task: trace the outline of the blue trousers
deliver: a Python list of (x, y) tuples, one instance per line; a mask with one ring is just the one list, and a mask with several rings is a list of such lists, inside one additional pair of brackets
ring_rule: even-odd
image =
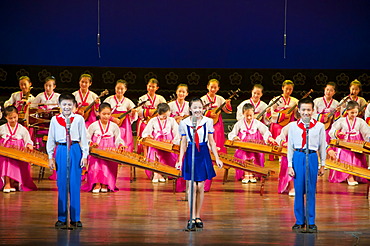
[(308, 203), (308, 224), (310, 225), (315, 224), (315, 206), (316, 198), (315, 200), (316, 191), (316, 187), (318, 171), (318, 157), (316, 153), (309, 154), (309, 169), (308, 190), (307, 195), (305, 187), (306, 178), (306, 154), (302, 152), (295, 151), (293, 155), (293, 168), (295, 173), (294, 184), (295, 190), (295, 194), (294, 211), (296, 219), (296, 224), (302, 225), (305, 224), (305, 214), (304, 193), (307, 197)]
[[(80, 198), (81, 176), (82, 168), (81, 170), (80, 164), (82, 156), (82, 152), (79, 143), (73, 143), (70, 148), (70, 185), (69, 189), (70, 201), (70, 220), (74, 222), (80, 221)], [(58, 201), (58, 220), (65, 222), (66, 220), (66, 202), (67, 191), (66, 182), (67, 168), (66, 164), (67, 154), (67, 145), (58, 145), (55, 158), (57, 167), (57, 171)]]

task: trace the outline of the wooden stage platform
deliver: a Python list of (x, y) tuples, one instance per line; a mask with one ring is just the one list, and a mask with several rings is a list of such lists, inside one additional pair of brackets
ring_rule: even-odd
[[(201, 231), (193, 232), (183, 232), (188, 218), (187, 202), (182, 201), (185, 193), (172, 193), (172, 182), (153, 184), (147, 179), (142, 170), (137, 169), (137, 181), (129, 183), (129, 167), (119, 168), (118, 192), (94, 194), (83, 192), (81, 194), (83, 229), (70, 231), (56, 230), (53, 226), (57, 219), (57, 190), (55, 181), (45, 180), (38, 184), (39, 190), (32, 192), (17, 192), (8, 194), (0, 193), (0, 244), (9, 245), (139, 245), (147, 244), (154, 245), (234, 245), (238, 244), (265, 245), (370, 245), (370, 218), (369, 201), (366, 197), (366, 185), (361, 184), (352, 188), (345, 183), (331, 184), (327, 182), (328, 171), (318, 182), (317, 203), (317, 225), (319, 230), (318, 234), (296, 234), (290, 230), (295, 221), (293, 211), (294, 199), (285, 194), (277, 194), (278, 164), (274, 162), (267, 162), (267, 166), (271, 167), (277, 171), (273, 177), (266, 181), (264, 197), (259, 195), (259, 184), (243, 184), (234, 180), (234, 170), (229, 171), (229, 182), (222, 184), (223, 170), (217, 170), (218, 175), (213, 182), (211, 192), (206, 193), (202, 216), (205, 228)], [(37, 177), (38, 167), (33, 167), (33, 176)]]

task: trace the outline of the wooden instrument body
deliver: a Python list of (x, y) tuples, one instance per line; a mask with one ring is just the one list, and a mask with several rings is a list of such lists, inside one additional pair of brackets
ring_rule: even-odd
[(350, 97), (349, 95), (345, 97), (340, 104), (338, 104), (336, 109), (332, 112), (324, 114), (322, 115), (327, 118), (325, 122), (324, 121), (325, 129), (326, 130), (333, 124), (334, 120), (335, 113), (340, 109), (340, 107), (350, 99)]
[[(158, 110), (156, 109), (146, 109), (150, 111), (149, 112), (148, 116), (144, 117), (143, 123), (148, 124), (149, 120), (153, 118), (158, 116)], [(173, 94), (170, 96), (170, 100), (166, 102), (167, 104), (171, 102), (176, 100), (176, 96), (177, 95)], [(150, 101), (148, 100), (146, 100), (146, 101), (142, 103), (142, 104), (140, 103), (141, 106), (143, 104), (147, 101)]]
[[(280, 125), (284, 127), (285, 126), (294, 119), (294, 115), (293, 114), (298, 105), (294, 105), (293, 107), (285, 109), (279, 112), (282, 114), (285, 114), (285, 116), (284, 120), (278, 123)], [(312, 88), (309, 92), (304, 95), (301, 99), (307, 98), (313, 91)]]
[(285, 147), (273, 145), (266, 145), (261, 143), (255, 142), (256, 143), (251, 142), (247, 142), (237, 141), (226, 140), (224, 145), (227, 147), (236, 148), (247, 151), (252, 152), (270, 154), (282, 156), (287, 156), (287, 148)]
[[(235, 91), (230, 91), (230, 95), (228, 99), (226, 99), (224, 103), (223, 103), (218, 107), (214, 109), (208, 110), (210, 112), (216, 116), (212, 118), (214, 126), (218, 121), (219, 119), (219, 115), (221, 114), (223, 108), (226, 104), (229, 101), (234, 98), (238, 97), (240, 95), (236, 94), (240, 91), (240, 88), (239, 88)], [(206, 104), (208, 105), (207, 106), (213, 103), (211, 102)]]
[(48, 155), (44, 153), (34, 150), (30, 150), (26, 148), (14, 148), (10, 147), (0, 146), (0, 155), (6, 157), (17, 160), (22, 161), (29, 163), (31, 163), (42, 167), (49, 168), (48, 161)]
[(263, 116), (269, 108), (270, 108), (279, 101), (282, 96), (281, 94), (280, 96), (276, 97), (266, 108), (255, 117), (256, 119), (261, 121)]
[[(77, 108), (76, 113), (82, 115), (85, 121), (87, 120), (94, 104), (96, 99), (87, 106), (81, 106)], [(109, 92), (106, 88), (103, 92), (101, 92), (97, 99), (99, 99), (104, 96), (109, 94)]]
[[(232, 155), (225, 154), (223, 153), (219, 153), (219, 157), (222, 162), (227, 166), (243, 170), (244, 171), (255, 173), (259, 174), (265, 177), (269, 176), (274, 172), (266, 168), (255, 165), (252, 161), (248, 161), (242, 160), (237, 158)], [(139, 140), (141, 144), (149, 147), (153, 147), (165, 151), (178, 154), (180, 153), (180, 146), (172, 143), (159, 141), (148, 138), (144, 138)], [(212, 161), (216, 161), (215, 156), (210, 152), (211, 157)]]
[(331, 141), (330, 139), (329, 145), (340, 148), (352, 151), (352, 152), (361, 153), (369, 155), (370, 153), (370, 144), (369, 142), (361, 141), (352, 141), (354, 142), (337, 139), (332, 139)]
[(128, 112), (120, 113), (112, 114), (112, 117), (117, 118), (119, 121), (118, 126), (121, 127), (128, 114), (129, 114), (133, 111), (132, 110), (136, 109), (146, 103), (149, 100), (145, 100), (135, 107), (127, 111)]
[(123, 122), (126, 118), (127, 116), (131, 111), (130, 112), (128, 111), (124, 113), (121, 113), (111, 114), (111, 116), (118, 119), (119, 121), (119, 123), (117, 124), (120, 128), (122, 126)]
[(337, 161), (330, 159), (328, 159), (327, 158), (325, 167), (329, 168), (330, 169), (338, 171), (352, 175), (359, 177), (365, 178), (370, 180), (370, 170), (366, 168), (355, 166), (354, 166), (350, 164)]
[(90, 155), (100, 158), (115, 162), (140, 168), (148, 170), (173, 177), (178, 179), (181, 175), (181, 171), (173, 167), (168, 166), (156, 161), (146, 159), (144, 156), (134, 153), (119, 150), (115, 149), (110, 149), (104, 150), (96, 148), (90, 148)]

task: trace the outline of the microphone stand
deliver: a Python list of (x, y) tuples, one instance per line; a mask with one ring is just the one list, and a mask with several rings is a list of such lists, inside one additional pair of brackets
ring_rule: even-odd
[(66, 118), (66, 144), (67, 148), (66, 155), (66, 209), (66, 227), (61, 229), (69, 230), (73, 230), (74, 228), (69, 226), (69, 211), (70, 203), (69, 199), (70, 187), (70, 149), (71, 145), (70, 126), (71, 126), (70, 121), (70, 117)]
[(192, 119), (193, 129), (193, 136), (192, 151), (191, 170), (191, 176), (190, 199), (190, 228), (192, 228), (193, 224), (193, 212), (194, 208), (193, 204), (194, 200), (194, 173), (195, 155), (195, 138), (197, 122), (195, 117), (194, 115)]
[(304, 232), (309, 232), (308, 225), (309, 227), (308, 219), (309, 213), (308, 208), (309, 202), (308, 195), (309, 191), (308, 187), (309, 187), (308, 183), (309, 179), (309, 123), (310, 125), (309, 121), (307, 124), (305, 121), (306, 135), (306, 164), (305, 173), (306, 171), (305, 180), (305, 186), (306, 196), (305, 217), (306, 231)]

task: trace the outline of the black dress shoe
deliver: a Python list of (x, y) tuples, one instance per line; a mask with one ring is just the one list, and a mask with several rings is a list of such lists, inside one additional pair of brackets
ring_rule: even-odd
[(66, 222), (63, 222), (58, 220), (55, 224), (56, 229), (57, 228), (61, 227), (66, 226)]
[(295, 224), (292, 226), (292, 230), (299, 231), (304, 229), (305, 227), (304, 223), (303, 225)]
[(317, 231), (317, 226), (314, 224), (310, 225), (308, 227), (308, 232), (312, 233), (316, 233)]
[(82, 227), (82, 222), (80, 221), (74, 222), (72, 221), (70, 222), (71, 226), (76, 227)]
[(196, 228), (203, 228), (203, 223), (201, 219), (200, 218), (196, 218), (195, 220), (195, 224)]
[(189, 220), (187, 226), (187, 230), (192, 231), (196, 230), (196, 222), (193, 218), (192, 220)]

